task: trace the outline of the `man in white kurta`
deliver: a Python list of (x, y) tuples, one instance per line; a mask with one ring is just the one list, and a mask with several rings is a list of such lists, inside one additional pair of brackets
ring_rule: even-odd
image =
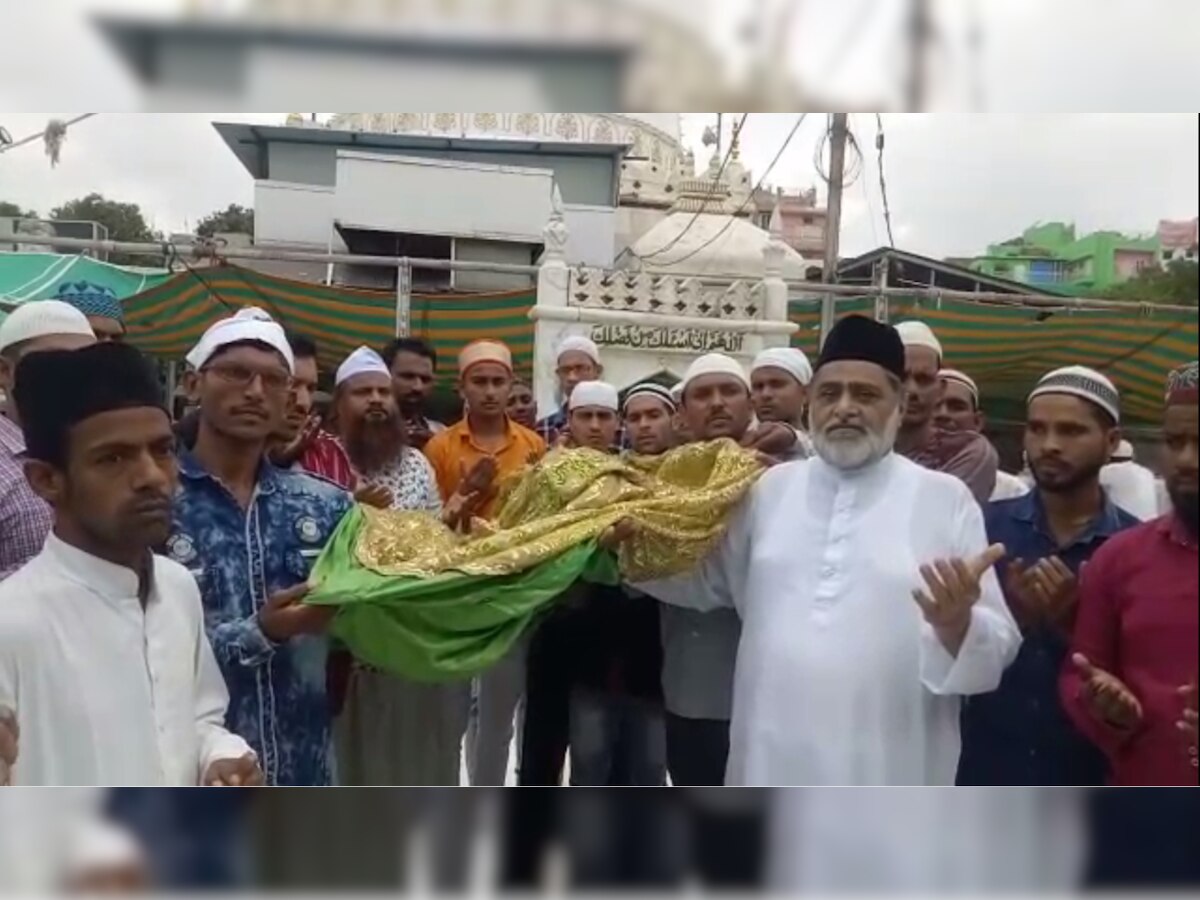
[[(903, 349), (891, 328), (851, 316), (831, 335), (814, 383), (814, 428), (819, 458), (778, 466), (764, 475), (730, 525), (722, 543), (695, 574), (640, 587), (667, 603), (698, 609), (735, 608), (744, 622), (735, 675), (731, 746), (727, 785), (953, 785), (959, 753), (959, 695), (994, 690), (1021, 642), (994, 575), (986, 569), (988, 547), (981, 510), (964, 484), (954, 477), (927, 470), (891, 452), (898, 423)], [(891, 387), (895, 397), (871, 396), (870, 404), (888, 404), (888, 426), (873, 433), (852, 400), (842, 400), (846, 419), (819, 424), (815, 413), (822, 403), (821, 366), (854, 359), (874, 362), (889, 375), (882, 388), (847, 381), (848, 396)], [(923, 567), (951, 559), (972, 570), (976, 587), (961, 605), (962, 621), (955, 654), (947, 649), (946, 629), (927, 593), (914, 603), (918, 590), (943, 596)], [(870, 461), (851, 467), (832, 444), (836, 440), (874, 442)]]
[(187, 786), (201, 784), (250, 784), (262, 779), (248, 744), (223, 727), (228, 696), (206, 637), (198, 588), (190, 574), (176, 563), (151, 555), (149, 548), (167, 536), (176, 472), (170, 420), (159, 404), (157, 380), (135, 349), (110, 343), (75, 351), (35, 353), (21, 363), (16, 397), (28, 447), (27, 478), (55, 513), (54, 529), (40, 554), (0, 586), (0, 724), (10, 748), (16, 738), (15, 764), (8, 765), (7, 780), (16, 785)]

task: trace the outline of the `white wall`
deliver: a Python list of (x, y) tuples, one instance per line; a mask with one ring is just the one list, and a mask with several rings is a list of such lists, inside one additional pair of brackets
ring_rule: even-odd
[(410, 233), (447, 235), (540, 244), (543, 228), (550, 217), (553, 174), (549, 169), (522, 168), (339, 151), (337, 166), (337, 184), (334, 216), (343, 226)]
[(572, 204), (564, 204), (563, 213), (569, 233), (565, 251), (567, 262), (571, 264), (604, 267), (610, 267), (614, 261), (616, 238), (617, 210), (607, 207)]
[(255, 182), (255, 244), (270, 243), (310, 244), (325, 249), (330, 241), (334, 216), (334, 188), (313, 185), (264, 180)]

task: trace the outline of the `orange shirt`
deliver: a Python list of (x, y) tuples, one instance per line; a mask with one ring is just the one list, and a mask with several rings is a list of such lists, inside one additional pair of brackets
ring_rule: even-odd
[[(424, 452), (434, 469), (443, 501), (447, 501), (457, 490), (464, 477), (482, 457), (491, 456), (496, 462), (498, 471), (494, 484), (498, 487), (507, 479), (519, 474), (524, 468), (540, 459), (547, 451), (545, 442), (537, 433), (509, 420), (504, 443), (499, 448), (491, 451), (485, 449), (472, 437), (466, 418), (433, 437), (424, 448)], [(480, 517), (489, 518), (495, 514), (496, 493), (479, 511)]]

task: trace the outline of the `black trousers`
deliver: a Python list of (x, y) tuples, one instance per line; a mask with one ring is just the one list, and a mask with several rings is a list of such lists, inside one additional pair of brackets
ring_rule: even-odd
[(677, 787), (698, 786), (724, 786), (729, 747), (730, 722), (725, 720), (690, 719), (675, 715), (668, 711), (665, 718), (668, 771), (673, 785)]
[(521, 737), (521, 747), (518, 783), (523, 787), (561, 785), (569, 745), (570, 701), (577, 648), (577, 617), (568, 608), (556, 608), (539, 624), (531, 638), (527, 658), (525, 704)]

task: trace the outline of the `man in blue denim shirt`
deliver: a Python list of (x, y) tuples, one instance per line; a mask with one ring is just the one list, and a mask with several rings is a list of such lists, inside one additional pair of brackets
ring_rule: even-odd
[(1058, 699), (1058, 677), (1069, 646), (1076, 602), (1076, 577), (1080, 569), (1110, 537), (1139, 523), (1111, 502), (1100, 486), (1099, 473), (1119, 443), (1119, 393), (1109, 380), (1097, 372), (1075, 367), (1050, 373), (1036, 386), (1028, 404), (1025, 447), (1037, 487), (1024, 497), (993, 503), (985, 513), (989, 541), (1006, 546), (1009, 558), (997, 566), (1006, 599), (1024, 635), (1021, 650), (994, 693), (963, 698), (962, 747), (957, 783), (961, 785), (1104, 785), (1106, 765), (1103, 755), (1070, 723)]
[(324, 785), (332, 782), (330, 716), (325, 679), (328, 627), (334, 611), (305, 605), (306, 583), (312, 564), (353, 501), (341, 488), (314, 476), (275, 468), (264, 459), (267, 438), (284, 421), (294, 361), (282, 328), (259, 310), (247, 310), (212, 327), (190, 355), (193, 391), (200, 401), (199, 433), (194, 448), (180, 456), (180, 484), (167, 553), (194, 573), (200, 585), (209, 637), (229, 690), (228, 726), (254, 747), (269, 785)]

